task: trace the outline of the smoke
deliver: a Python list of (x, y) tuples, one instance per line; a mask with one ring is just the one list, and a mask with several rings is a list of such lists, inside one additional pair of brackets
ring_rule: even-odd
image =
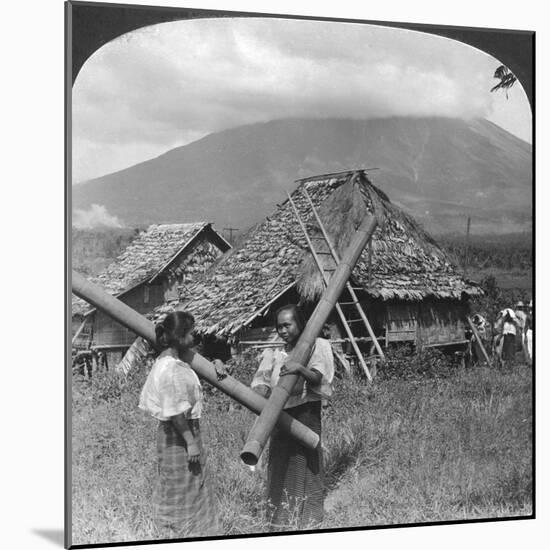
[(122, 227), (122, 224), (118, 217), (109, 214), (105, 206), (97, 204), (92, 204), (89, 210), (76, 209), (73, 215), (73, 227), (80, 229), (90, 229), (98, 227), (105, 227), (118, 228)]

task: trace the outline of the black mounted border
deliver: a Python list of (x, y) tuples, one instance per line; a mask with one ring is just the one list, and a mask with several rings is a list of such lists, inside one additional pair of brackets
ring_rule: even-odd
[(100, 47), (119, 36), (140, 28), (160, 23), (189, 19), (231, 17), (254, 17), (362, 23), (413, 30), (445, 37), (462, 42), (486, 52), (497, 59), (511, 70), (521, 83), (533, 108), (533, 95), (534, 31), (526, 31), (461, 27), (440, 25), (364, 20), (250, 12), (226, 11), (185, 8), (132, 5), (72, 1), (68, 3), (72, 12), (72, 80), (73, 84), (83, 64)]
[[(534, 226), (536, 226), (535, 165), (536, 156), (535, 135), (536, 126), (535, 113), (535, 31), (486, 28), (472, 28), (455, 26), (341, 18), (198, 9), (193, 8), (73, 1), (67, 0), (65, 4), (65, 198), (65, 343), (65, 512), (65, 524), (64, 543), (65, 548), (91, 548), (147, 545), (164, 543), (268, 537), (293, 534), (324, 533), (347, 531), (362, 531), (414, 527), (503, 522), (536, 519), (536, 418), (533, 416), (532, 469), (533, 488), (532, 493), (533, 506), (531, 515), (500, 518), (489, 518), (353, 527), (277, 533), (263, 533), (180, 539), (114, 542), (72, 545), (71, 520), (71, 464), (70, 457), (71, 414), (69, 397), (71, 390), (70, 364), (70, 326), (71, 298), (70, 281), (71, 251), (68, 245), (71, 232), (71, 111), (72, 87), (83, 65), (92, 54), (107, 43), (127, 33), (150, 25), (187, 19), (253, 17), (359, 23), (412, 30), (440, 36), (459, 41), (491, 55), (514, 73), (526, 93), (532, 110), (533, 176), (532, 197)], [(532, 411), (536, 411), (536, 370), (533, 362)], [(536, 303), (535, 284), (536, 258), (534, 254), (533, 258), (532, 289), (533, 299)], [(535, 233), (533, 233), (533, 250), (536, 249)], [(536, 347), (536, 335), (532, 344)]]

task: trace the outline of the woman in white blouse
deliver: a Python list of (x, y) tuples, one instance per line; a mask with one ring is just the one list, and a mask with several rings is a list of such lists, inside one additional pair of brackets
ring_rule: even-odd
[(140, 396), (139, 407), (159, 420), (157, 435), (158, 475), (153, 494), (153, 510), (154, 520), (163, 538), (178, 538), (219, 534), (218, 518), (213, 495), (208, 480), (205, 454), (199, 424), (202, 406), (202, 389), (198, 377), (188, 364), (180, 360), (180, 353), (193, 346), (194, 317), (186, 312), (178, 311), (168, 315), (155, 329), (158, 347), (163, 350), (152, 367)]
[[(284, 349), (269, 348), (264, 351), (259, 367), (250, 386), (263, 396), (268, 397), (281, 376), (296, 374), (300, 376), (285, 406), (285, 411), (321, 436), (321, 405), (323, 400), (330, 398), (332, 391), (331, 385), (334, 375), (334, 364), (330, 342), (321, 338), (317, 338), (307, 365), (288, 368), (285, 363), (305, 326), (304, 320), (297, 306), (291, 305), (281, 308), (276, 315), (276, 330), (285, 343)], [(268, 464), (268, 499), (272, 508), (271, 522), (274, 529), (283, 529), (293, 525), (302, 528), (317, 526), (322, 521), (325, 492), (321, 446), (314, 450), (308, 449), (283, 432), (276, 429), (271, 436)]]

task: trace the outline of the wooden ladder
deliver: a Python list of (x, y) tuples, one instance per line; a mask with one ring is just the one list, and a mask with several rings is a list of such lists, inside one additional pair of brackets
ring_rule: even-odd
[[(303, 232), (313, 257), (326, 286), (332, 274), (335, 270), (335, 266), (340, 262), (340, 259), (322, 223), (315, 207), (306, 190), (303, 193), (310, 205), (323, 237), (310, 237), (308, 233), (305, 225), (296, 206), (289, 193), (287, 195), (296, 217)], [(362, 368), (369, 380), (372, 380), (372, 376), (359, 347), (350, 325), (354, 323), (361, 322), (365, 326), (380, 357), (384, 360), (384, 354), (374, 334), (364, 311), (358, 299), (354, 289), (348, 281), (346, 286), (351, 298), (351, 302), (338, 302), (335, 307), (350, 342)], [(347, 319), (342, 309), (342, 305), (353, 305), (359, 314), (359, 318), (353, 319)], [(320, 255), (331, 256), (334, 263), (334, 267), (327, 268), (323, 266), (319, 258)], [(329, 251), (320, 251), (316, 250), (313, 244), (312, 240), (318, 240), (323, 241), (326, 245)]]

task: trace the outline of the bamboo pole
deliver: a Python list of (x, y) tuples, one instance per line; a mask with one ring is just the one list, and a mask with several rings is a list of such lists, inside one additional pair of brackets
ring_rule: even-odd
[(466, 278), (467, 274), (469, 259), (469, 247), (470, 235), (471, 219), (469, 216), (467, 219), (467, 229), (466, 233), (465, 250), (463, 273), (464, 278)]
[(481, 349), (488, 366), (491, 366), (491, 362), (477, 330), (475, 326), (469, 317), (467, 316), (466, 318), (469, 325)]
[[(291, 365), (306, 365), (316, 338), (320, 332), (343, 290), (360, 255), (376, 229), (377, 223), (376, 218), (370, 216), (365, 218), (356, 232), (331, 278), (325, 291), (302, 333), (286, 364)], [(274, 387), (266, 405), (253, 426), (241, 454), (241, 458), (248, 466), (256, 464), (292, 390), (298, 379), (298, 375), (287, 375), (280, 378), (278, 384)]]
[[(156, 347), (156, 337), (153, 323), (119, 300), (110, 295), (97, 285), (89, 281), (73, 270), (72, 275), (72, 290), (74, 294), (88, 302), (114, 319), (121, 324), (147, 340)], [(238, 402), (257, 414), (263, 410), (267, 400), (229, 375), (222, 379), (218, 380), (214, 365), (199, 354), (188, 349), (182, 357), (199, 376)], [(286, 431), (302, 444), (313, 449), (319, 445), (319, 436), (313, 431), (287, 414), (283, 414), (278, 423), (279, 427)]]

